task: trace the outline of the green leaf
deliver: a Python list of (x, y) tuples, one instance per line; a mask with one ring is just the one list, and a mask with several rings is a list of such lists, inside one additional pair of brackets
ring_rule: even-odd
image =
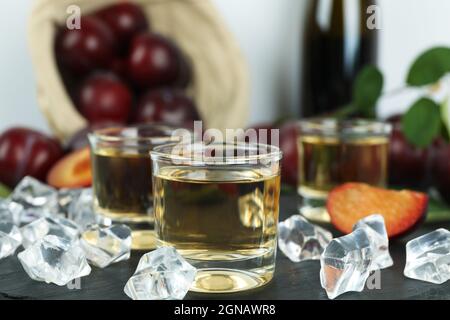
[(446, 73), (450, 72), (450, 48), (442, 47), (437, 47), (429, 50), (420, 55), (412, 65), (409, 71), (407, 78), (407, 84), (413, 86), (423, 86), (433, 84), (443, 77)]
[(441, 106), (441, 114), (442, 122), (444, 126), (443, 131), (444, 138), (448, 140), (450, 137), (449, 138), (450, 128), (450, 100), (448, 97)]
[(367, 66), (361, 70), (356, 79), (353, 88), (353, 103), (357, 108), (359, 112), (368, 117), (375, 117), (375, 107), (380, 96), (381, 96), (383, 88), (383, 75), (376, 67), (372, 66)]
[(434, 223), (441, 222), (450, 221), (450, 208), (446, 205), (433, 197), (430, 197), (428, 205), (428, 214), (426, 220), (427, 222)]
[(431, 144), (431, 143), (440, 133), (442, 127), (440, 106), (432, 100), (428, 98), (422, 98), (416, 102), (402, 118), (402, 129), (408, 141), (412, 144), (418, 147), (425, 147)]
[(338, 110), (331, 114), (331, 117), (333, 117), (337, 119), (343, 119), (347, 118), (356, 113), (357, 113), (358, 109), (354, 104), (349, 104), (338, 109)]
[(8, 188), (2, 184), (0, 182), (0, 198), (7, 198), (5, 197), (9, 196), (10, 192), (11, 192), (9, 188)]

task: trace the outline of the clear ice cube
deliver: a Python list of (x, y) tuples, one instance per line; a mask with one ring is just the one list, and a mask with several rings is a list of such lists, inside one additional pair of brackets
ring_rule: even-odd
[(73, 221), (78, 225), (81, 230), (85, 230), (88, 226), (93, 224), (97, 224), (97, 216), (94, 210), (92, 188), (82, 190), (78, 197), (74, 198), (68, 208), (68, 218)]
[(59, 214), (60, 214), (67, 218), (69, 209), (72, 203), (77, 200), (80, 196), (84, 189), (60, 189), (58, 192), (58, 210)]
[(22, 241), (21, 233), (16, 225), (11, 222), (0, 222), (0, 259), (7, 257), (14, 254), (17, 248), (21, 245)]
[(278, 242), (280, 250), (293, 262), (299, 262), (307, 260), (318, 260), (325, 248), (332, 239), (332, 234), (323, 228), (310, 223), (300, 215), (295, 215), (280, 223), (278, 229)]
[(16, 187), (11, 195), (12, 200), (21, 204), (30, 206), (35, 207), (39, 207), (50, 206), (54, 209), (57, 204), (57, 190), (31, 177), (26, 177), (22, 179)]
[(357, 229), (349, 235), (339, 238), (333, 239), (323, 252), (321, 258), (321, 263), (320, 278), (322, 287), (325, 289), (329, 298), (333, 299), (344, 293), (351, 291), (361, 292), (364, 288), (371, 271), (374, 258), (374, 247), (369, 234), (365, 229)]
[(4, 200), (0, 200), (0, 221), (7, 221), (12, 223), (16, 225), (16, 226), (20, 226), (21, 221), (21, 217), (24, 209), (23, 206), (19, 204), (8, 199)]
[(407, 243), (406, 248), (406, 265), (404, 270), (404, 274), (406, 277), (436, 284), (442, 284), (450, 279), (450, 232), (445, 229), (439, 229), (432, 232), (412, 240)]
[(16, 187), (10, 196), (10, 200), (23, 206), (23, 211), (21, 215), (21, 223), (29, 223), (41, 217), (54, 215), (58, 213), (59, 208), (58, 199), (58, 192), (53, 188), (31, 177), (25, 177)]
[(48, 235), (41, 239), (25, 250), (18, 254), (18, 258), (27, 274), (33, 279), (37, 281), (42, 281), (48, 283), (53, 283), (60, 286), (66, 285), (73, 280), (90, 274), (91, 269), (87, 262), (85, 255), (78, 241), (71, 242), (53, 235)]
[(370, 239), (374, 248), (374, 260), (371, 267), (371, 271), (388, 268), (393, 265), (393, 261), (390, 255), (389, 250), (389, 241), (384, 219), (382, 215), (372, 215), (363, 219), (362, 219), (354, 225), (353, 230), (359, 229), (363, 229), (367, 231), (370, 235)]
[(90, 263), (98, 267), (103, 268), (113, 263), (129, 259), (130, 255), (132, 238), (131, 240), (131, 230), (128, 226), (122, 225), (111, 225), (113, 226), (103, 228), (97, 225), (92, 225), (82, 234), (81, 245), (89, 262)]
[(23, 239), (23, 246), (27, 248), (32, 245), (37, 241), (41, 239), (47, 235), (54, 235), (59, 237), (64, 238), (69, 241), (73, 241), (78, 239), (79, 234), (79, 230), (77, 226), (71, 221), (67, 219), (62, 218), (50, 217), (44, 217), (30, 223), (26, 225), (21, 228), (21, 232)]
[(162, 247), (152, 252), (145, 254), (140, 260), (137, 268), (134, 274), (128, 281), (123, 291), (133, 300), (181, 300), (186, 295), (196, 276), (196, 269), (191, 265), (172, 247)]

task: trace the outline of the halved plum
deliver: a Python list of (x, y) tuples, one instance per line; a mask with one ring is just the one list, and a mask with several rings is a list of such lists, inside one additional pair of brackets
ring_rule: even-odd
[(50, 171), (47, 177), (47, 183), (56, 188), (78, 188), (89, 187), (92, 183), (92, 179), (90, 159), (90, 148), (84, 148), (69, 154), (56, 163)]
[(345, 234), (351, 233), (354, 225), (361, 219), (374, 214), (379, 214), (384, 217), (389, 238), (400, 236), (413, 229), (423, 220), (427, 211), (428, 200), (428, 196), (423, 193), (406, 190), (398, 191), (383, 189), (360, 183), (347, 183), (336, 188), (330, 193), (327, 203), (327, 209), (334, 227)]

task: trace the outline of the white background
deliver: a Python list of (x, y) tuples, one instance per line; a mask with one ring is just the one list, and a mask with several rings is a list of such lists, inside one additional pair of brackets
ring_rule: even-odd
[[(286, 112), (281, 106), (285, 106), (295, 112), (298, 108), (299, 73), (300, 39), (304, 21), (305, 9), (308, 0), (213, 0), (221, 11), (229, 27), (235, 34), (249, 63), (252, 81), (251, 122), (269, 121)], [(386, 76), (387, 88), (392, 89), (402, 85), (406, 71), (413, 58), (423, 50), (435, 45), (450, 45), (450, 0), (378, 0), (382, 10), (382, 28), (379, 64)], [(48, 131), (47, 125), (36, 104), (34, 80), (31, 64), (27, 51), (26, 32), (26, 24), (32, 0), (7, 0), (2, 2), (0, 17), (0, 131), (7, 127), (18, 124), (34, 127)], [(391, 104), (383, 107), (383, 113), (389, 113), (401, 107), (401, 103), (395, 105)]]

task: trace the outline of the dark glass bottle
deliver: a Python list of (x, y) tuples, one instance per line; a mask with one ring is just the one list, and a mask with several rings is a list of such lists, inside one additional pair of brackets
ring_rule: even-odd
[(369, 7), (376, 4), (376, 0), (311, 0), (303, 48), (304, 52), (303, 70), (303, 83), (301, 113), (302, 117), (308, 117), (325, 114), (334, 111), (339, 107), (351, 102), (352, 84), (358, 72), (367, 64), (375, 64), (377, 57), (377, 39), (378, 33), (376, 28), (369, 28), (367, 22), (370, 16), (367, 11)]

